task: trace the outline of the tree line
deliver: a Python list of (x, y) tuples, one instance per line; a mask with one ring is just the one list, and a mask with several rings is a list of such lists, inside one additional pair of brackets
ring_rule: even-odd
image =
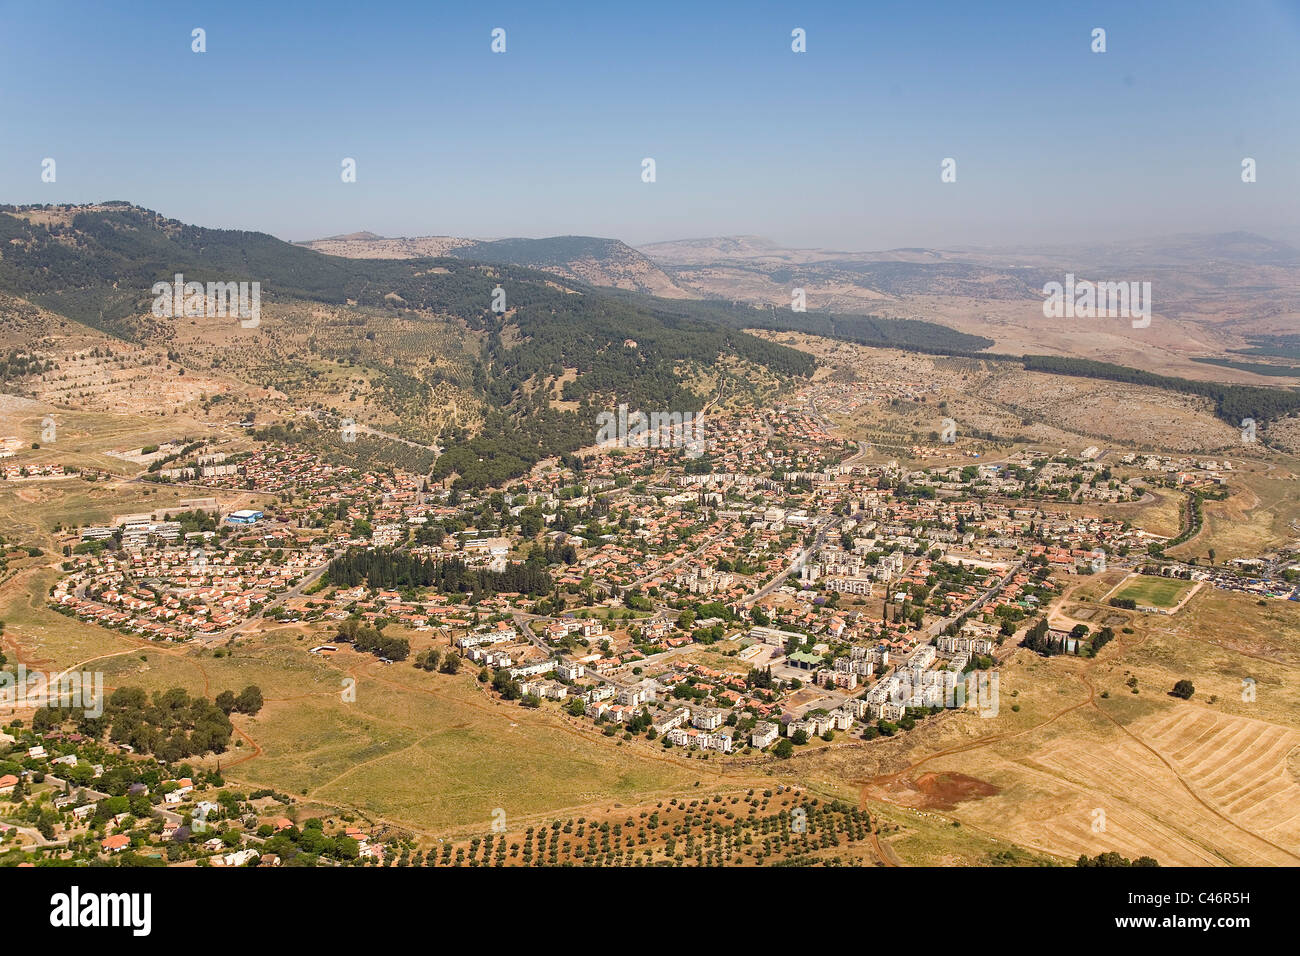
[(503, 571), (470, 567), (459, 559), (432, 559), (384, 549), (374, 550), (355, 548), (331, 561), (327, 571), (330, 583), (346, 589), (364, 584), (372, 588), (392, 589), (418, 587), (431, 588), (443, 594), (474, 594), (489, 596), (504, 592), (540, 596), (548, 594), (554, 587), (554, 580), (539, 560), (508, 563)]
[(1250, 418), (1261, 423), (1288, 415), (1300, 409), (1300, 392), (1290, 389), (1225, 384), (1161, 375), (1133, 368), (1093, 360), (1041, 355), (1025, 355), (1022, 360), (1026, 370), (1099, 379), (1147, 386), (1206, 397), (1213, 401), (1215, 416), (1239, 428), (1243, 419)]

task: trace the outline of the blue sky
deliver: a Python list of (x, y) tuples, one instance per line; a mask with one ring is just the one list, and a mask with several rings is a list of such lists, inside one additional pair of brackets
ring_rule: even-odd
[[(293, 240), (366, 229), (387, 235), (604, 235), (632, 242), (745, 233), (792, 245), (864, 250), (906, 246), (1025, 246), (1237, 228), (1300, 240), (1300, 2), (916, 3), (419, 3), (3, 3), (0, 7), (0, 202), (128, 200), (191, 223), (262, 230)], [(1239, 164), (1248, 155), (1258, 162), (1258, 183), (1242, 184)], [(943, 158), (957, 159), (957, 183), (939, 182)], [(1107, 29), (1107, 53), (1090, 52), (1092, 28)], [(357, 183), (340, 182), (342, 158), (357, 159)], [(507, 53), (490, 52), (492, 28), (507, 30)], [(193, 27), (207, 30), (207, 53), (190, 52)], [(807, 30), (807, 53), (790, 52), (790, 31)], [(656, 159), (657, 182), (641, 182), (642, 157)], [(57, 161), (57, 183), (40, 182), (44, 157)]]

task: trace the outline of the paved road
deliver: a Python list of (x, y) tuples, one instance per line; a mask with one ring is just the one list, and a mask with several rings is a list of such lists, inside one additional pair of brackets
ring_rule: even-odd
[[(780, 586), (790, 574), (797, 570), (814, 554), (822, 548), (828, 535), (839, 528), (843, 521), (843, 515), (833, 515), (820, 528), (812, 545), (802, 550), (788, 566), (767, 583), (743, 599), (741, 603), (746, 606), (751, 606), (770, 594)], [(867, 443), (858, 441), (858, 452), (843, 461), (841, 465), (855, 465), (868, 451)]]
[(220, 631), (196, 635), (196, 639), (201, 643), (206, 644), (241, 633), (245, 628), (264, 618), (266, 613), (291, 598), (302, 596), (304, 591), (315, 583), (326, 571), (334, 555), (332, 553), (321, 566), (307, 574), (299, 583), (270, 602), (256, 614), (250, 616), (238, 624)]
[(830, 532), (838, 529), (843, 520), (842, 516), (836, 515), (824, 524), (819, 530), (813, 543), (804, 549), (781, 571), (770, 581), (749, 595), (742, 599), (741, 603), (746, 606), (750, 606), (766, 597), (780, 586), (790, 574), (799, 569), (810, 556), (820, 550)]
[[(1023, 566), (1023, 560), (1015, 563), (1005, 575), (995, 584), (986, 589), (978, 598), (961, 613), (968, 614), (972, 613), (978, 609), (1005, 586)], [(931, 637), (938, 636), (949, 624), (962, 615), (959, 614), (949, 618), (939, 619), (927, 626), (924, 633)]]

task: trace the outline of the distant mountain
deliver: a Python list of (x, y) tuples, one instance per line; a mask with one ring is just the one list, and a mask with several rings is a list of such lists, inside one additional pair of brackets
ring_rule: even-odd
[(667, 241), (642, 245), (639, 250), (657, 262), (678, 265), (696, 264), (724, 259), (739, 259), (760, 258), (782, 254), (786, 251), (770, 240), (762, 237), (742, 235), (722, 237)]
[(1159, 237), (1144, 241), (1130, 241), (1044, 249), (1041, 253), (1057, 258), (1074, 259), (1099, 265), (1114, 265), (1137, 262), (1174, 266), (1193, 266), (1217, 263), (1237, 263), (1252, 266), (1300, 267), (1300, 249), (1286, 242), (1247, 232), (1238, 231), (1203, 235), (1190, 234)]
[[(1300, 326), (1300, 250), (1287, 243), (1244, 231), (1204, 235), (1175, 235), (1147, 239), (1025, 247), (928, 249), (911, 247), (871, 251), (789, 248), (756, 236), (727, 236), (652, 243), (639, 248), (694, 297), (789, 310), (796, 290), (802, 290), (808, 312), (855, 313), (936, 322), (972, 335), (995, 338), (994, 351), (1014, 353), (1041, 351), (1133, 365), (1195, 378), (1213, 375), (1244, 382), (1263, 383), (1246, 369), (1208, 371), (1202, 360), (1253, 345), (1259, 336), (1287, 335)], [(1082, 324), (1048, 320), (1041, 311), (1044, 286), (1069, 274), (1098, 281), (1150, 281), (1155, 318), (1148, 331), (1121, 321)]]
[(539, 239), (513, 238), (494, 240), (476, 240), (444, 236), (388, 239), (369, 233), (354, 234), (300, 243), (305, 247), (329, 254), (354, 258), (409, 258), (439, 256), (541, 269), (597, 287), (615, 288), (669, 298), (689, 297), (692, 293), (678, 285), (648, 257), (619, 240), (581, 236), (564, 236)]
[[(326, 242), (342, 242), (383, 240), (386, 238), (370, 231), (362, 231), (333, 236), (319, 241)], [(310, 243), (304, 243), (303, 244), (310, 245)]]
[(924, 262), (943, 261), (954, 257), (941, 251), (919, 248), (909, 248), (868, 252), (853, 252), (816, 248), (787, 248), (763, 237), (742, 235), (658, 242), (640, 246), (639, 250), (660, 265), (675, 267), (737, 262), (794, 264), (840, 262)]
[(793, 287), (816, 293), (813, 308), (853, 311), (872, 308), (882, 300), (920, 294), (1002, 299), (1032, 298), (1036, 291), (1021, 271), (962, 261), (959, 257), (934, 250), (912, 248), (860, 253), (811, 248), (789, 249), (759, 236), (735, 236), (653, 243), (639, 250), (659, 264), (677, 283), (699, 297), (719, 297), (752, 304), (786, 304)]
[(843, 251), (813, 248), (789, 248), (756, 236), (733, 236), (658, 242), (640, 246), (640, 251), (670, 272), (686, 267), (715, 266), (759, 267), (770, 270), (784, 266), (806, 266), (821, 269), (848, 269), (861, 273), (890, 262), (923, 266), (945, 263), (1009, 272), (1028, 267), (1053, 270), (1131, 266), (1135, 263), (1189, 267), (1230, 261), (1250, 266), (1300, 267), (1300, 249), (1283, 241), (1241, 231), (1229, 233), (1172, 235), (1142, 240), (1036, 246), (1031, 250), (1019, 248), (968, 248), (932, 249), (915, 247), (868, 251)]
[(473, 240), (447, 236), (432, 236), (416, 238), (386, 238), (367, 231), (328, 238), (301, 242), (298, 245), (329, 255), (359, 259), (405, 259), (443, 256), (460, 247), (473, 244)]

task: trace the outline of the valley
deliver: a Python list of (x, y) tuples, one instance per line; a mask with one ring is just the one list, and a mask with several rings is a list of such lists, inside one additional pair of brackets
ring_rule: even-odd
[[(1191, 360), (1226, 356), (1270, 326), (1192, 321), (1155, 349), (1137, 346), (1127, 327), (1081, 351), (1067, 328), (1042, 336), (1024, 274), (941, 259), (951, 312), (911, 287), (928, 256), (900, 251), (889, 268), (742, 240), (630, 248), (615, 244), (339, 237), (301, 246), (182, 225), (130, 206), (5, 211), (0, 279), (4, 399), (0, 400), (0, 651), (5, 669), (101, 675), (110, 714), (93, 720), (70, 708), (8, 701), (0, 776), (12, 772), (33, 821), (0, 837), (0, 863), (98, 859), (191, 866), (270, 857), (297, 865), (1062, 865), (1108, 853), (1170, 865), (1293, 865), (1300, 853), (1293, 819), (1300, 718), (1287, 692), (1300, 656), (1300, 469), (1295, 396), (1287, 378)], [(260, 280), (264, 303), (256, 326), (199, 314), (161, 321), (147, 308), (154, 276)], [(139, 693), (160, 708), (179, 696), (216, 701), (220, 716), (155, 732), (122, 710)], [(84, 811), (35, 781), (55, 756), (109, 795)], [(804, 275), (814, 289), (807, 314), (753, 307)], [(829, 262), (870, 275), (871, 296), (829, 282)], [(126, 819), (104, 809), (137, 782), (151, 791)], [(203, 812), (221, 838), (175, 840)], [(54, 288), (40, 278), (48, 261), (83, 279)], [(683, 413), (700, 416), (702, 440), (682, 436)], [(612, 441), (597, 431), (601, 412), (621, 423)], [(1257, 416), (1251, 442), (1237, 423)]]

